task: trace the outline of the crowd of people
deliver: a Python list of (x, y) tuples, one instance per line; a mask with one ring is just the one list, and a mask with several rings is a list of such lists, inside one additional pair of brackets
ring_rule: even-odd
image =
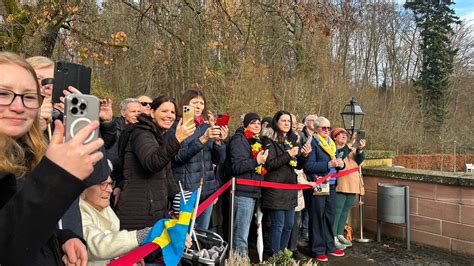
[[(242, 114), (238, 128), (234, 130), (216, 124), (203, 91), (196, 89), (185, 90), (178, 103), (170, 96), (151, 97), (146, 95), (124, 99), (120, 104), (120, 116), (113, 117), (112, 101), (106, 99), (100, 100), (99, 121), (94, 121), (82, 129), (68, 141), (64, 142), (64, 126), (62, 120), (64, 109), (64, 98), (58, 103), (52, 103), (52, 90), (63, 89), (64, 96), (81, 93), (75, 88), (55, 88), (50, 84), (42, 86), (42, 79), (53, 78), (54, 62), (44, 57), (23, 58), (13, 53), (0, 52), (0, 188), (0, 265), (103, 265), (141, 245), (156, 222), (162, 218), (175, 217), (179, 209), (172, 202), (202, 186), (200, 200), (205, 201), (230, 177), (290, 184), (307, 184), (312, 189), (296, 190), (236, 185), (234, 209), (233, 248), (244, 256), (248, 256), (250, 232), (255, 211), (259, 205), (265, 213), (268, 255), (272, 255), (286, 248), (291, 249), (296, 260), (305, 258), (298, 251), (298, 245), (306, 242), (312, 257), (320, 261), (328, 261), (328, 255), (345, 256), (344, 249), (353, 244), (343, 235), (349, 212), (357, 194), (364, 194), (363, 181), (358, 170), (316, 185), (318, 178), (343, 170), (358, 168), (364, 159), (365, 139), (355, 143), (355, 138), (342, 128), (332, 128), (329, 119), (310, 113), (299, 124), (295, 115), (283, 110), (264, 118), (253, 112)], [(220, 220), (213, 217), (228, 216), (227, 200), (218, 198), (196, 219), (196, 228), (215, 229)], [(163, 265), (162, 254), (159, 250), (149, 255), (140, 263), (147, 265)], [(192, 106), (195, 111), (194, 120), (184, 121), (181, 115), (184, 106)], [(89, 134), (98, 128), (101, 137), (91, 142), (84, 143)], [(187, 248), (192, 245), (189, 236), (186, 241)]]

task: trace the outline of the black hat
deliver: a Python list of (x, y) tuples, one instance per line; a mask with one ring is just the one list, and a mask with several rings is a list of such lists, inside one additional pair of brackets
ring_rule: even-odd
[(270, 117), (264, 117), (262, 120), (262, 124), (266, 122), (268, 122), (268, 127), (271, 127), (272, 125), (272, 119), (274, 118)]
[(248, 126), (253, 120), (259, 120), (259, 121), (261, 120), (258, 114), (254, 113), (247, 113), (244, 117), (243, 124), (244, 128)]

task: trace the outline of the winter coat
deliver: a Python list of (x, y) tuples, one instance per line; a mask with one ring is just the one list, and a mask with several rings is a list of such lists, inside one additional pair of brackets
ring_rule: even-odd
[(120, 221), (110, 206), (99, 211), (86, 201), (81, 199), (79, 203), (82, 217), (84, 237), (88, 244), (89, 266), (98, 265), (105, 265), (113, 259), (126, 253), (139, 246), (137, 238), (137, 231), (128, 231), (124, 230), (120, 231)]
[(173, 200), (175, 194), (179, 192), (178, 186), (172, 174), (170, 162), (181, 146), (173, 133), (165, 137), (163, 130), (154, 123), (151, 118), (145, 115), (141, 115), (138, 119), (138, 123), (134, 125), (127, 145), (125, 149), (123, 171), (126, 182), (118, 203), (117, 210), (118, 217), (121, 219), (121, 229), (134, 230), (152, 226), (158, 220), (164, 217), (168, 209), (169, 202)]
[[(338, 179), (336, 191), (346, 193), (353, 193), (363, 195), (365, 194), (364, 185), (363, 179), (359, 172), (355, 172), (339, 177)], [(354, 148), (350, 148), (346, 145), (337, 151), (338, 153), (343, 152), (344, 154), (343, 156), (345, 164), (345, 170), (347, 169), (358, 168), (365, 158), (365, 154), (363, 150), (361, 151), (357, 150)]]
[(184, 140), (179, 151), (174, 158), (172, 164), (173, 173), (176, 179), (182, 183), (185, 190), (194, 191), (199, 187), (201, 178), (204, 177), (203, 187), (201, 194), (201, 200), (204, 200), (218, 189), (220, 185), (214, 171), (214, 165), (225, 163), (226, 155), (226, 146), (224, 142), (219, 145), (211, 140), (207, 141), (205, 144), (202, 144), (199, 138), (204, 135), (207, 129), (211, 126), (207, 124), (202, 124), (197, 126), (194, 134)]
[[(252, 157), (251, 147), (249, 142), (245, 136), (242, 129), (236, 133), (233, 137), (229, 145), (230, 152), (230, 166), (232, 170), (234, 176), (238, 178), (254, 180), (259, 181), (263, 181), (263, 176), (255, 172), (255, 169), (258, 165), (256, 158)], [(261, 197), (261, 187), (256, 186), (236, 185), (236, 196), (242, 196), (257, 199)]]
[[(326, 175), (330, 172), (329, 163), (331, 161), (331, 157), (322, 149), (314, 137), (311, 143), (312, 151), (308, 157), (307, 162), (305, 166), (305, 172), (309, 181), (315, 181), (315, 177), (321, 177)], [(336, 172), (340, 170), (340, 168), (335, 168)]]
[(44, 157), (31, 173), (27, 175), (21, 189), (18, 189), (15, 175), (11, 173), (0, 172), (0, 265), (63, 265), (61, 259), (63, 255), (60, 248), (68, 239), (78, 237), (69, 230), (55, 230), (57, 222), (72, 203), (86, 187), (85, 183), (72, 175), (48, 159)]
[(124, 118), (122, 117), (114, 117), (113, 122), (115, 124), (116, 128), (116, 140), (112, 146), (106, 150), (106, 157), (111, 161), (113, 166), (113, 170), (111, 174), (111, 178), (118, 183), (122, 181), (123, 179), (121, 159), (119, 156), (119, 141), (121, 133), (125, 126)]
[[(293, 167), (289, 164), (291, 159), (283, 144), (278, 142), (276, 139), (276, 134), (269, 128), (263, 132), (263, 145), (269, 149), (269, 154), (266, 161), (265, 166), (268, 172), (264, 177), (264, 181), (276, 182), (290, 184), (297, 184), (297, 176)], [(297, 206), (297, 190), (292, 190), (268, 188), (264, 188), (262, 194), (262, 207), (273, 210), (288, 210)], [(297, 156), (298, 159), (296, 169), (302, 169), (307, 160), (302, 156)]]

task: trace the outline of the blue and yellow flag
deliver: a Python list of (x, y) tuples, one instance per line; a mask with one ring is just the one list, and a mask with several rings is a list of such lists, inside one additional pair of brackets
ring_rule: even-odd
[(149, 242), (153, 242), (157, 244), (161, 247), (164, 259), (166, 265), (178, 265), (183, 253), (185, 246), (186, 237), (197, 197), (198, 193), (196, 189), (192, 194), (186, 204), (181, 196), (179, 218), (177, 219), (162, 219), (155, 223), (155, 224), (145, 238), (141, 244), (145, 244)]

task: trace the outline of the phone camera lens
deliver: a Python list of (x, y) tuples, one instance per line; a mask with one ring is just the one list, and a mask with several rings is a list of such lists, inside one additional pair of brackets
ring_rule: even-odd
[(73, 98), (71, 101), (72, 104), (77, 105), (78, 103), (78, 99), (77, 98)]
[(79, 107), (81, 110), (85, 110), (87, 106), (85, 103), (81, 103), (79, 106)]
[(71, 107), (71, 113), (73, 114), (77, 114), (78, 112), (78, 108), (77, 107), (73, 107), (72, 109)]

